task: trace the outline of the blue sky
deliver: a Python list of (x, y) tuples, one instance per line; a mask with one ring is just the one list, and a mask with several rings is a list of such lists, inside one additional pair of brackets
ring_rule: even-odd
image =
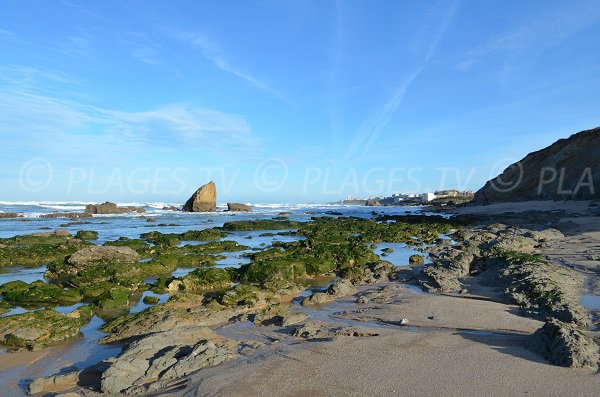
[(327, 202), (351, 194), (361, 196), (450, 188), (476, 189), (510, 163), (575, 132), (600, 125), (600, 7), (597, 1), (225, 1), (65, 1), (1, 0), (0, 5), (0, 164), (1, 200), (47, 200), (184, 201), (199, 185), (211, 179), (217, 181), (220, 201), (261, 202)]

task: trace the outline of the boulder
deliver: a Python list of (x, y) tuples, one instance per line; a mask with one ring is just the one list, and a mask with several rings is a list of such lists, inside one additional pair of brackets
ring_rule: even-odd
[(365, 206), (381, 206), (381, 203), (379, 201), (372, 199), (368, 199), (365, 204)]
[(334, 283), (327, 289), (327, 293), (336, 297), (341, 297), (350, 295), (355, 294), (357, 290), (350, 280), (346, 279), (340, 279)]
[(285, 315), (282, 319), (281, 324), (284, 328), (285, 327), (303, 322), (309, 317), (305, 313), (299, 312), (294, 312), (296, 313), (292, 313)]
[(79, 379), (79, 371), (72, 371), (67, 373), (41, 378), (36, 378), (28, 385), (28, 394), (34, 394), (54, 392), (68, 389), (76, 386)]
[(600, 358), (599, 347), (593, 340), (573, 325), (562, 322), (554, 318), (550, 318), (539, 330), (535, 332), (528, 345), (529, 348), (545, 357), (550, 363), (554, 365), (573, 368), (589, 367), (597, 370)]
[(86, 205), (85, 212), (87, 214), (120, 214), (134, 212), (140, 213), (144, 213), (146, 209), (139, 207), (129, 206), (121, 207), (117, 206), (117, 204), (109, 202), (106, 202), (102, 204), (90, 204)]
[(77, 251), (68, 258), (68, 263), (76, 267), (84, 267), (89, 264), (98, 261), (116, 262), (125, 263), (137, 263), (140, 259), (139, 254), (131, 248), (124, 246), (121, 247), (117, 246), (94, 246), (81, 249)]
[(200, 187), (188, 200), (183, 207), (183, 212), (209, 212), (216, 211), (216, 187), (215, 182), (211, 181), (210, 182)]
[(236, 203), (227, 203), (228, 209), (228, 211), (237, 212), (251, 212), (252, 210), (250, 206), (244, 204)]
[(316, 305), (324, 304), (332, 301), (334, 298), (333, 296), (328, 294), (324, 292), (315, 292), (310, 296), (306, 297), (301, 301), (301, 305), (305, 306)]

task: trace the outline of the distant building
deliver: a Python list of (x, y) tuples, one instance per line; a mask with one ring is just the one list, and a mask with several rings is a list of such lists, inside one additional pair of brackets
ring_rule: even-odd
[(421, 194), (421, 198), (422, 202), (429, 202), (435, 199), (437, 194), (429, 192), (427, 193), (423, 193)]
[(452, 190), (448, 190), (436, 191), (434, 194), (438, 197), (458, 197), (460, 194), (460, 192), (456, 190), (450, 189)]

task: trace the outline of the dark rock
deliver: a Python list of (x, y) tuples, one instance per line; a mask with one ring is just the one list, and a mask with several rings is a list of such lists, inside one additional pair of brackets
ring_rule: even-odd
[(51, 219), (59, 218), (74, 219), (87, 218), (91, 218), (92, 216), (91, 214), (83, 213), (60, 212), (59, 212), (55, 212), (57, 213), (52, 213), (41, 215), (40, 214), (40, 218)]
[(0, 212), (0, 219), (16, 218), (19, 217), (19, 214), (11, 212), (7, 213), (5, 212)]
[(251, 212), (252, 210), (253, 209), (249, 206), (244, 204), (236, 203), (227, 203), (228, 209), (228, 211), (245, 212)]
[(200, 187), (188, 200), (183, 207), (183, 212), (209, 212), (216, 211), (216, 184), (212, 181)]

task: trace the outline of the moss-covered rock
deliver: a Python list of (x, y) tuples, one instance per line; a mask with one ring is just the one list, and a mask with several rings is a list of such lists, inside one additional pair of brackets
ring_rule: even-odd
[(98, 231), (93, 231), (81, 230), (77, 232), (75, 237), (78, 239), (83, 240), (97, 240), (98, 238)]
[(263, 220), (245, 220), (241, 221), (227, 222), (223, 225), (222, 230), (227, 231), (246, 231), (269, 230), (274, 230), (295, 229), (299, 227), (302, 223), (286, 220), (269, 220), (265, 219)]
[(56, 305), (61, 304), (70, 305), (81, 301), (83, 297), (77, 290), (70, 289), (66, 289), (56, 285), (48, 284), (42, 281), (35, 281), (30, 284), (20, 281), (14, 281), (0, 285), (0, 295), (7, 301), (16, 303), (39, 304), (52, 304)]
[(112, 241), (105, 242), (103, 246), (113, 246), (128, 247), (136, 251), (139, 255), (144, 256), (148, 255), (152, 251), (148, 244), (144, 241), (140, 239), (132, 239), (125, 237), (120, 237), (119, 239)]
[(158, 297), (154, 296), (144, 296), (144, 297), (142, 300), (143, 303), (149, 305), (153, 305), (157, 304), (160, 300)]
[(409, 264), (415, 266), (422, 265), (425, 263), (425, 259), (424, 256), (418, 254), (414, 254), (409, 257)]
[(228, 270), (219, 268), (199, 268), (186, 275), (181, 281), (181, 285), (186, 291), (197, 292), (229, 288), (232, 282), (231, 274)]
[(186, 241), (201, 241), (218, 240), (223, 237), (224, 237), (228, 234), (224, 232), (219, 228), (208, 228), (210, 229), (198, 230), (193, 230), (182, 233), (179, 236), (180, 239)]
[(81, 327), (90, 321), (92, 314), (90, 308), (85, 306), (77, 309), (71, 313), (65, 315), (52, 310), (41, 310), (0, 318), (0, 343), (6, 345), (12, 350), (38, 350), (52, 343), (61, 341), (78, 335)]
[(40, 234), (18, 236), (4, 239), (0, 239), (0, 243), (3, 247), (0, 251), (0, 267), (5, 266), (14, 266), (35, 267), (44, 265), (58, 260), (61, 261), (78, 250), (90, 244), (62, 233), (38, 233)]
[(102, 310), (107, 310), (122, 309), (127, 308), (129, 304), (130, 292), (128, 289), (120, 286), (115, 286), (105, 291), (96, 298), (94, 302), (95, 306)]

